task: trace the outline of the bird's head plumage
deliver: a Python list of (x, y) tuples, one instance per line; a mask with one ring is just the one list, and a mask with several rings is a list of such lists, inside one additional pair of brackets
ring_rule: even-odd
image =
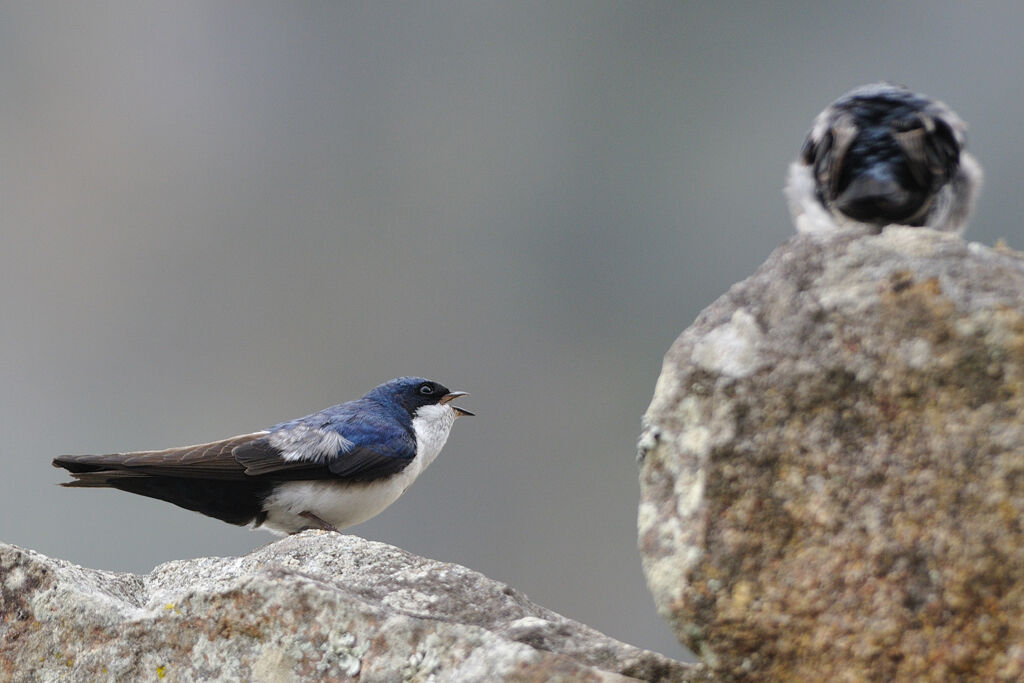
[[(458, 397), (467, 395), (466, 392), (457, 391), (453, 392), (443, 385), (421, 377), (400, 377), (382, 384), (376, 387), (366, 394), (365, 398), (399, 406), (412, 416), (416, 415), (420, 409), (428, 406), (449, 404)], [(457, 416), (468, 415), (474, 415), (467, 410), (451, 405)]]
[(895, 85), (880, 83), (859, 87), (843, 95), (818, 115), (797, 159), (791, 164), (786, 191), (798, 230), (808, 232), (858, 226), (877, 233), (888, 224), (919, 226), (962, 233), (982, 179), (980, 166), (965, 149), (965, 123), (944, 103)]

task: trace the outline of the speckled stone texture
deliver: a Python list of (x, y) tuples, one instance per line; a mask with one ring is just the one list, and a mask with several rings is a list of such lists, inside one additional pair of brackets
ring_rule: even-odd
[(241, 558), (204, 558), (164, 564), (145, 577), (92, 570), (0, 543), (0, 680), (27, 681), (299, 681), (322, 680), (395, 681), (546, 681), (705, 680), (699, 668), (631, 647), (529, 602), (521, 593), (461, 566), (424, 559), (387, 545), (329, 532), (307, 532), (281, 540)]
[(889, 227), (879, 235), (796, 236), (773, 253), (759, 271), (708, 307), (668, 351), (639, 443), (640, 477), (639, 540), (648, 582), (660, 610), (682, 640), (725, 680), (1024, 680), (1024, 308), (1024, 258), (1005, 247), (989, 248), (927, 229)]

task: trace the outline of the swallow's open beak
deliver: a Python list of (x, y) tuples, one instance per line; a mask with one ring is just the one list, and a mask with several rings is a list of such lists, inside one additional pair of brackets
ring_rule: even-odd
[[(469, 396), (468, 392), (460, 391), (455, 391), (450, 393), (449, 393), (442, 397), (439, 402), (442, 404), (446, 404), (457, 398), (464, 396)], [(450, 407), (456, 412), (456, 416), (474, 416), (474, 413), (454, 405)]]

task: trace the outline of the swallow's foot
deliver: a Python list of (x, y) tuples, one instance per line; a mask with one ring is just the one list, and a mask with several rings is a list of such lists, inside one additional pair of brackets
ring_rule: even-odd
[(336, 533), (342, 533), (336, 527), (320, 518), (311, 512), (305, 511), (299, 515), (312, 521), (314, 525), (308, 527), (304, 527), (302, 530), (309, 529), (317, 529), (335, 532)]

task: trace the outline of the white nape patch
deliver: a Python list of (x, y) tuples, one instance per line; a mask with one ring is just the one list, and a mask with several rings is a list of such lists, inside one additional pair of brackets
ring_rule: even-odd
[(336, 431), (319, 429), (303, 425), (297, 426), (275, 432), (268, 437), (269, 444), (279, 450), (282, 458), (287, 461), (302, 460), (320, 464), (340, 453), (349, 451), (354, 446), (352, 442)]
[(368, 482), (347, 482), (326, 480), (282, 482), (264, 502), (263, 508), (268, 515), (262, 526), (279, 533), (291, 533), (316, 525), (309, 519), (300, 515), (304, 512), (309, 512), (340, 530), (368, 520), (381, 512), (401, 496), (410, 485), (437, 456), (446, 442), (457, 414), (449, 405), (432, 405), (419, 408), (412, 422), (417, 440), (417, 456), (401, 471), (384, 479)]
[(818, 233), (837, 230), (839, 227), (834, 218), (817, 199), (815, 180), (810, 166), (805, 164), (798, 160), (790, 164), (785, 191), (789, 208), (798, 232), (807, 233)]
[(952, 179), (943, 186), (934, 198), (925, 227), (943, 231), (949, 231), (961, 236), (964, 231), (975, 201), (980, 193), (984, 175), (980, 165), (973, 156), (962, 150), (957, 170)]

